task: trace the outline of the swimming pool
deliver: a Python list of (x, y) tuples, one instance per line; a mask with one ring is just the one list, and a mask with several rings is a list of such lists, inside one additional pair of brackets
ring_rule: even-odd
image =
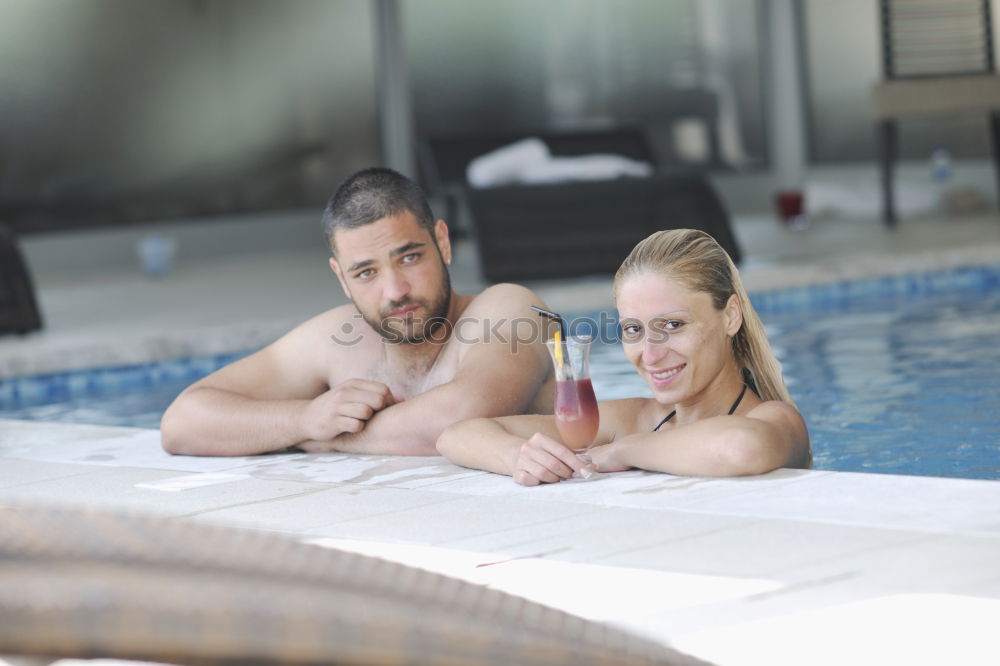
[[(763, 318), (792, 393), (810, 428), (816, 469), (990, 479), (1000, 479), (1000, 299), (1000, 265), (752, 294), (752, 298)], [(196, 379), (239, 357), (242, 353), (135, 366), (0, 381), (0, 417), (157, 428), (161, 413), (179, 391)], [(599, 400), (650, 394), (626, 361), (618, 344), (595, 344), (592, 353), (592, 375)], [(585, 318), (597, 320), (596, 312)]]

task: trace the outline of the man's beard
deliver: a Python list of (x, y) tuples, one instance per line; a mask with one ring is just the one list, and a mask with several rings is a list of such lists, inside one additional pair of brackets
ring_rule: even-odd
[[(433, 338), (439, 327), (447, 324), (447, 317), (450, 305), (451, 295), (450, 277), (445, 268), (441, 287), (436, 298), (432, 301), (407, 297), (400, 301), (391, 301), (378, 314), (377, 319), (362, 311), (362, 318), (387, 342), (392, 343), (417, 344)], [(425, 319), (418, 315), (414, 317), (394, 317), (389, 314), (409, 305), (417, 305), (427, 314)]]

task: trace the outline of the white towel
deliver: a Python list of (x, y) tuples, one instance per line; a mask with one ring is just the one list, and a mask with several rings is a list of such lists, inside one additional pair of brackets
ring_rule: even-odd
[(467, 167), (466, 176), (471, 186), (481, 188), (518, 183), (529, 184), (543, 184), (563, 182), (608, 180), (623, 177), (650, 177), (654, 168), (648, 163), (612, 154), (595, 154), (571, 157), (553, 157), (545, 143), (539, 139), (532, 137), (505, 146), (473, 159)]
[(531, 137), (505, 146), (473, 159), (467, 166), (466, 177), (471, 186), (478, 188), (496, 186), (518, 182), (520, 175), (525, 169), (537, 164), (543, 163), (550, 159), (549, 149), (542, 140)]
[(594, 154), (574, 157), (555, 157), (543, 162), (529, 165), (520, 172), (520, 182), (528, 184), (540, 184), (573, 181), (589, 181), (608, 180), (624, 177), (650, 177), (654, 171), (650, 164), (613, 154)]

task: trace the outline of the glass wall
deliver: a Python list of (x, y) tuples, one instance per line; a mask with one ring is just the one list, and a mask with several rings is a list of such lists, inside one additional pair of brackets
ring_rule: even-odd
[[(881, 66), (878, 0), (804, 0), (804, 41), (806, 58), (807, 108), (809, 116), (811, 157), (813, 162), (870, 161), (876, 158), (875, 132), (870, 103), (871, 88), (881, 79)], [(900, 123), (900, 150), (903, 158), (926, 159), (935, 148), (946, 147), (957, 157), (986, 157), (989, 153), (987, 118), (985, 113), (955, 116), (931, 116), (925, 119), (908, 119)], [(992, 13), (996, 18), (1000, 0), (991, 0)]]
[(502, 130), (521, 131), (615, 124), (640, 124), (650, 132), (662, 159), (704, 159), (704, 145), (695, 126), (679, 121), (699, 117), (719, 130), (724, 163), (736, 166), (754, 165), (765, 160), (757, 0), (507, 0), (503, 2), (468, 2), (464, 0), (407, 0), (402, 6), (418, 134), (424, 135)]
[(0, 219), (23, 231), (96, 224), (313, 205), (323, 202), (341, 177), (378, 159), (372, 11), (368, 0), (140, 0), (0, 0)]

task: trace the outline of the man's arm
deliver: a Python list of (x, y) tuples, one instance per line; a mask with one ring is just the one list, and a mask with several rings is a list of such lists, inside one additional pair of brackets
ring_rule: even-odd
[(375, 413), (360, 432), (343, 434), (331, 440), (306, 442), (300, 445), (303, 450), (405, 455), (437, 455), (435, 443), (444, 428), (458, 421), (479, 417), (493, 417), (524, 413), (550, 372), (550, 362), (544, 346), (544, 326), (540, 323), (535, 326), (533, 335), (527, 335), (528, 326), (517, 331), (513, 321), (534, 321), (529, 305), (545, 306), (530, 290), (513, 285), (498, 285), (491, 288), (489, 300), (478, 305), (474, 324), (463, 328), (468, 332), (489, 330), (489, 339), (472, 343), (461, 358), (456, 375), (451, 381)]
[(326, 355), (322, 351), (330, 344), (325, 332), (329, 330), (328, 313), (305, 323), (265, 349), (232, 364), (195, 383), (179, 395), (165, 413), (161, 422), (161, 442), (164, 449), (173, 454), (220, 456), (250, 455), (283, 449), (313, 438), (333, 437), (342, 432), (360, 430), (371, 414), (393, 401), (387, 386), (373, 382), (353, 379), (328, 390), (324, 373)]

